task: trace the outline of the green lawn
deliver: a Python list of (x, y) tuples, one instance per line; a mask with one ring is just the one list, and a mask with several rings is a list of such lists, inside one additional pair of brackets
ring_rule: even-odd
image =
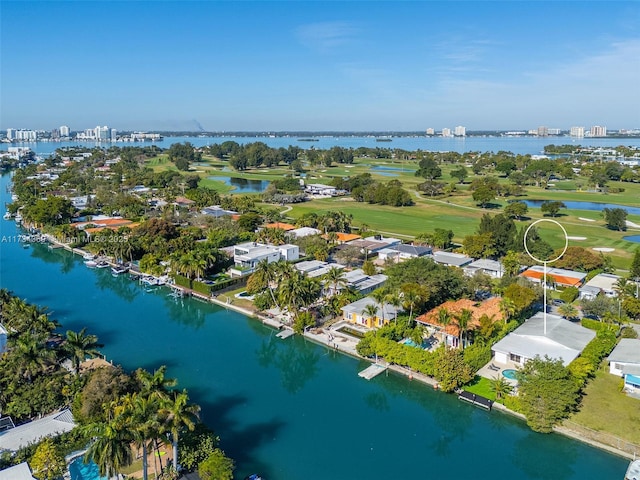
[(568, 419), (579, 425), (601, 432), (611, 434), (633, 443), (640, 445), (640, 399), (632, 398), (620, 392), (621, 378), (608, 373), (608, 367), (604, 362), (593, 380), (588, 384), (578, 412)]
[(495, 393), (491, 390), (490, 385), (490, 380), (486, 378), (476, 375), (473, 382), (463, 387), (467, 391), (494, 401), (496, 400)]

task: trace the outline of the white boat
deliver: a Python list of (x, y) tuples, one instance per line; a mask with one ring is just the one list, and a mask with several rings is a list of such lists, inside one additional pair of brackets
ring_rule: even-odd
[(19, 224), (22, 222), (23, 217), (18, 213), (19, 214), (16, 214), (15, 218), (15, 222)]
[(113, 275), (119, 275), (128, 272), (129, 268), (128, 266), (122, 265), (117, 265), (111, 268), (111, 270)]
[(640, 480), (640, 459), (636, 459), (638, 460), (631, 461), (626, 472), (625, 476), (625, 480)]
[(96, 267), (99, 268), (107, 268), (110, 266), (109, 263), (103, 260), (96, 262)]
[(91, 261), (96, 259), (96, 255), (90, 253), (86, 253), (83, 255), (83, 259), (86, 261)]
[(7, 220), (11, 219), (11, 214), (9, 212), (5, 212), (4, 216), (3, 214), (3, 219)]
[(96, 261), (92, 260), (87, 260), (83, 263), (89, 268), (96, 268), (98, 264)]

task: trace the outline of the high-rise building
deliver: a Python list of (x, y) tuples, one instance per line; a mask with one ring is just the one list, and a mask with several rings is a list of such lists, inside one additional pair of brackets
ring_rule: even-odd
[(574, 137), (578, 137), (580, 138), (584, 137), (585, 131), (584, 127), (571, 127), (570, 132), (570, 136)]
[(550, 135), (547, 127), (545, 126), (539, 126), (537, 129), (537, 135), (542, 137)]
[(607, 135), (607, 128), (603, 126), (592, 126), (590, 130), (590, 133), (592, 137), (606, 137)]
[(462, 126), (456, 126), (454, 130), (454, 135), (457, 136), (462, 136), (462, 137), (466, 136), (466, 127)]
[(426, 131), (426, 135), (433, 135), (435, 134), (435, 130), (432, 128), (427, 128)]
[(113, 142), (115, 142), (117, 138), (117, 130), (112, 128), (111, 130), (110, 128), (110, 140)]
[(451, 129), (447, 128), (443, 128), (441, 134), (442, 132), (442, 137), (452, 137)]
[(70, 135), (70, 128), (67, 126), (61, 126), (59, 129), (60, 136), (63, 137), (69, 137)]
[(8, 128), (6, 131), (6, 136), (9, 141), (11, 141), (15, 139), (16, 135), (16, 130), (11, 128)]

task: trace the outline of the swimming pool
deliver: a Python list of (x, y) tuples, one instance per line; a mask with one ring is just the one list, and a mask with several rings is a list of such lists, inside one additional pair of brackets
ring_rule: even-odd
[(516, 372), (518, 372), (514, 369), (506, 369), (502, 371), (502, 374), (505, 378), (513, 380), (516, 380)]
[(95, 463), (91, 461), (85, 464), (82, 456), (75, 458), (69, 465), (68, 468), (71, 480), (108, 480), (107, 477), (100, 477), (98, 467)]

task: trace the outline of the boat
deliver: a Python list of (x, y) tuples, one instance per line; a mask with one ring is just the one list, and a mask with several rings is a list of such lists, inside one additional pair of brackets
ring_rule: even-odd
[(19, 224), (22, 222), (23, 217), (18, 213), (18, 215), (17, 213), (15, 217), (15, 221), (18, 225)]
[(99, 268), (107, 268), (110, 266), (109, 263), (103, 260), (96, 262), (96, 267)]
[(263, 477), (257, 474), (252, 474), (246, 477), (245, 476), (245, 480), (264, 480)]
[(635, 460), (631, 461), (627, 469), (624, 479), (627, 480), (640, 480), (640, 458)]
[(91, 261), (96, 259), (96, 255), (90, 253), (86, 253), (83, 255), (83, 259), (86, 261)]
[(3, 214), (3, 219), (7, 220), (11, 219), (11, 214), (9, 212), (5, 212), (4, 216)]
[(89, 268), (96, 268), (98, 264), (99, 263), (93, 260), (87, 260), (83, 263)]
[(118, 275), (123, 274), (129, 271), (129, 267), (125, 265), (119, 264), (120, 265), (113, 266), (111, 269), (113, 275)]

